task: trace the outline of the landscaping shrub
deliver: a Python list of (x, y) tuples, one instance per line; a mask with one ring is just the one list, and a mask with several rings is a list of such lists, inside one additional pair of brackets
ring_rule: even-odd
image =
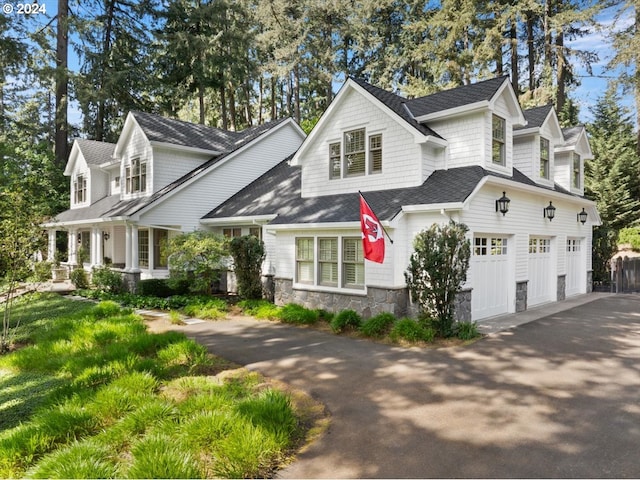
[(238, 294), (241, 298), (250, 299), (260, 299), (262, 296), (262, 283), (261, 278), (262, 274), (261, 270), (265, 255), (264, 243), (260, 239), (253, 235), (249, 235), (233, 238), (229, 245), (230, 250), (234, 263), (234, 270), (236, 275)]
[(353, 310), (344, 310), (340, 312), (331, 320), (330, 325), (331, 328), (334, 333), (340, 333), (348, 329), (358, 329), (362, 322), (362, 320), (359, 314)]
[(383, 337), (390, 332), (396, 320), (395, 316), (388, 312), (383, 312), (366, 320), (361, 328), (363, 334), (369, 337), (374, 337), (378, 338)]
[(106, 266), (94, 268), (92, 274), (92, 284), (100, 291), (116, 294), (123, 292), (123, 280), (121, 274), (112, 270)]
[(186, 295), (189, 291), (189, 286), (187, 281), (175, 280), (170, 281), (167, 279), (145, 279), (137, 283), (137, 294), (144, 296), (151, 296), (165, 298), (177, 295)]
[(318, 318), (318, 312), (314, 310), (310, 310), (298, 304), (291, 303), (282, 307), (276, 316), (282, 321), (286, 323), (299, 324), (312, 324), (317, 322)]
[(476, 322), (458, 322), (454, 327), (456, 331), (456, 335), (459, 339), (464, 340), (470, 340), (476, 338), (480, 335), (477, 324)]
[(76, 268), (70, 272), (69, 276), (70, 280), (74, 286), (78, 289), (87, 289), (89, 286), (89, 282), (88, 277), (86, 271), (82, 268)]
[(34, 263), (33, 268), (33, 277), (36, 282), (46, 282), (52, 278), (52, 263), (44, 261), (45, 262), (38, 262)]
[(266, 300), (242, 300), (236, 304), (242, 309), (243, 313), (262, 319), (278, 319), (281, 308)]
[(395, 342), (401, 340), (405, 340), (413, 342), (423, 341), (426, 342), (431, 342), (435, 337), (435, 331), (430, 327), (424, 326), (412, 319), (406, 318), (396, 321), (388, 336)]

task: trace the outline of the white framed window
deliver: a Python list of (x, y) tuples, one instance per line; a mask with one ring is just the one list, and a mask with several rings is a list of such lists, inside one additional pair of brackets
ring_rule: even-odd
[(330, 175), (330, 179), (335, 179), (341, 177), (341, 165), (342, 161), (341, 156), (341, 144), (338, 142), (329, 145), (329, 155)]
[(260, 227), (250, 227), (249, 230), (249, 235), (255, 236), (256, 238), (261, 239), (262, 237), (262, 228)]
[(550, 253), (551, 249), (551, 241), (549, 238), (529, 237), (529, 254), (541, 254)]
[(506, 165), (506, 120), (496, 115), (492, 115), (492, 160), (494, 164), (502, 165)]
[(296, 281), (300, 283), (310, 284), (314, 283), (314, 237), (303, 237), (301, 238), (296, 238)]
[(80, 204), (85, 202), (88, 200), (87, 193), (87, 176), (84, 174), (77, 174), (74, 180), (74, 204)]
[(168, 266), (168, 231), (161, 229), (153, 229), (154, 248), (153, 252), (154, 254), (154, 269), (166, 269)]
[(138, 158), (131, 159), (131, 164), (125, 167), (125, 177), (126, 193), (140, 193), (146, 191), (147, 175), (147, 163), (142, 161)]
[(139, 266), (145, 268), (149, 267), (149, 229), (142, 229), (138, 231), (138, 254)]
[(344, 287), (362, 289), (364, 288), (364, 261), (362, 239), (358, 238), (343, 238), (343, 279), (342, 283)]
[(337, 238), (318, 238), (318, 285), (337, 286), (338, 284), (338, 242)]
[(581, 250), (581, 240), (579, 239), (567, 239), (567, 252), (580, 252)]
[(239, 226), (235, 228), (223, 228), (223, 236), (229, 238), (239, 237), (242, 236), (242, 230)]
[(346, 176), (357, 176), (364, 175), (366, 171), (365, 166), (366, 145), (365, 140), (365, 128), (344, 132), (344, 148), (345, 172)]
[(573, 188), (581, 188), (581, 158), (579, 154), (573, 152), (572, 163), (572, 184)]
[(370, 173), (382, 173), (382, 134), (376, 134), (369, 137), (369, 155)]
[(548, 139), (540, 137), (540, 178), (545, 179), (549, 179), (550, 152), (550, 143)]
[(508, 243), (508, 239), (503, 237), (474, 237), (474, 245), (473, 254), (476, 256), (485, 256), (489, 255), (493, 256), (498, 255), (507, 255), (508, 253), (507, 247)]

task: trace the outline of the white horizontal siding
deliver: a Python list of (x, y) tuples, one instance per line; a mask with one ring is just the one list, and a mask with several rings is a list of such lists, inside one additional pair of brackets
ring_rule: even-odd
[(483, 133), (486, 129), (484, 124), (486, 116), (483, 112), (448, 119), (429, 122), (428, 126), (448, 141), (449, 146), (446, 161), (446, 168), (453, 168), (474, 165), (483, 165), (485, 153), (485, 142), (483, 138)]
[(535, 135), (527, 135), (527, 136), (514, 137), (513, 150), (513, 158), (514, 168), (516, 168), (528, 177), (533, 179), (534, 169), (534, 160), (540, 147), (535, 147), (537, 136)]
[[(302, 197), (330, 195), (361, 190), (365, 191), (415, 186), (422, 183), (421, 166), (421, 146), (416, 144), (413, 136), (396, 120), (357, 91), (351, 90), (343, 99), (338, 111), (333, 113), (335, 121), (327, 122), (321, 135), (317, 135), (312, 144), (308, 145), (305, 156), (301, 158), (302, 172)], [(343, 136), (344, 132), (365, 127), (366, 142), (370, 134), (382, 133), (382, 173), (336, 179), (329, 179), (329, 144), (339, 142), (344, 143)]]
[[(132, 130), (121, 155), (120, 175), (122, 184), (125, 185), (125, 165), (129, 165), (133, 158), (140, 158), (140, 162), (147, 162), (147, 176), (146, 195), (150, 195), (152, 190), (152, 181), (154, 173), (153, 156), (153, 151), (149, 142), (140, 127), (136, 124)], [(128, 195), (124, 186), (121, 190), (121, 198), (125, 199), (129, 199), (141, 196), (140, 194)]]
[(226, 200), (297, 150), (301, 142), (301, 137), (292, 125), (285, 125), (263, 137), (256, 143), (217, 165), (213, 166), (197, 179), (159, 202), (149, 210), (142, 214), (140, 220), (140, 224), (180, 225), (183, 231), (191, 231), (200, 228), (199, 221), (203, 216)]
[(153, 149), (153, 192), (157, 191), (188, 173), (213, 157), (213, 154), (207, 154), (181, 151), (176, 149), (155, 146)]

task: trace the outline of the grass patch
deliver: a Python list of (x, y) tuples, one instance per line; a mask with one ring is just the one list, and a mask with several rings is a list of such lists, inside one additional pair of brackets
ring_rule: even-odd
[(376, 338), (381, 338), (389, 334), (396, 320), (395, 316), (388, 312), (384, 312), (370, 318), (363, 323), (361, 327), (361, 332), (366, 336)]
[(389, 337), (392, 341), (397, 342), (402, 340), (412, 342), (432, 342), (435, 337), (435, 330), (424, 326), (418, 322), (410, 318), (404, 318), (397, 321), (390, 332)]
[(316, 310), (310, 310), (298, 304), (290, 303), (280, 308), (277, 314), (278, 319), (285, 323), (298, 324), (305, 324), (309, 325), (317, 322), (319, 318), (319, 312)]
[(155, 478), (259, 477), (271, 475), (304, 435), (288, 395), (265, 385), (264, 378), (208, 354), (204, 347), (175, 332), (154, 335), (147, 332), (140, 317), (112, 302), (103, 302), (95, 305), (46, 296), (36, 296), (16, 307), (16, 312), (24, 322), (24, 347), (0, 358), (0, 463), (0, 477), (71, 478)]

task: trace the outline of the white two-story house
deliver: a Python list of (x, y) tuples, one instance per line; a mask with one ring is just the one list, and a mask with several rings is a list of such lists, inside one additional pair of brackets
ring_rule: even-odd
[(66, 231), (68, 235), (68, 257), (65, 263), (72, 268), (81, 263), (87, 268), (108, 264), (123, 271), (133, 282), (140, 278), (162, 278), (168, 276), (166, 248), (169, 238), (182, 232), (190, 232), (200, 228), (200, 218), (215, 205), (223, 202), (297, 150), (306, 135), (292, 119), (280, 120), (239, 132), (232, 132), (139, 112), (130, 112), (127, 117), (118, 142), (114, 144), (79, 139), (74, 142), (65, 171), (71, 180), (71, 207), (45, 224), (49, 232), (49, 260), (55, 257), (57, 231)]
[[(412, 310), (404, 278), (416, 234), (434, 223), (461, 222), (469, 227), (472, 256), (466, 284), (458, 297), (456, 309), (458, 319), (476, 320), (517, 311), (591, 290), (591, 258), (592, 226), (600, 223), (595, 204), (583, 197), (583, 163), (592, 157), (584, 127), (562, 130), (552, 106), (523, 111), (507, 77), (501, 77), (415, 99), (407, 99), (359, 80), (349, 79), (298, 151), (203, 217), (202, 225), (220, 231), (260, 224), (268, 253), (264, 270), (275, 277), (276, 303), (294, 302), (335, 311), (351, 307), (366, 316), (387, 310), (401, 316)], [(381, 265), (363, 259), (359, 214), (360, 190), (388, 232), (385, 261)]]

